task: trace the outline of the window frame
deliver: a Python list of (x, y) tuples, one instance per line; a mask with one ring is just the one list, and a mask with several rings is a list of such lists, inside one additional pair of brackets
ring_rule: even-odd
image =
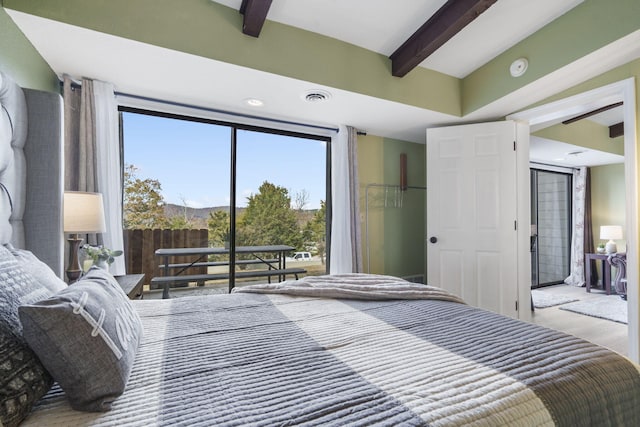
[[(237, 171), (236, 167), (237, 161), (237, 130), (243, 130), (326, 142), (326, 159), (325, 178), (326, 188), (325, 205), (326, 217), (325, 221), (326, 259), (326, 274), (330, 271), (332, 206), (331, 177), (331, 146), (332, 138), (328, 136), (246, 124), (231, 121), (173, 113), (143, 108), (118, 105), (121, 182), (124, 186), (124, 126), (123, 113), (141, 114), (169, 119), (181, 120), (212, 125), (229, 127), (231, 131), (230, 146), (230, 206), (235, 207), (229, 211), (230, 221), (229, 270), (230, 289), (235, 286), (236, 254), (236, 241), (235, 243), (237, 194), (236, 181)], [(122, 205), (124, 210), (124, 191)]]

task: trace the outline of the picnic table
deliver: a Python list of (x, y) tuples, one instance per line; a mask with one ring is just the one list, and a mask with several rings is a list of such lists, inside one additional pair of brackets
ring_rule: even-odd
[[(155, 255), (162, 258), (161, 267), (164, 275), (151, 278), (151, 284), (163, 285), (163, 299), (170, 298), (169, 289), (171, 284), (195, 282), (203, 282), (207, 280), (217, 280), (237, 278), (267, 277), (270, 283), (272, 277), (277, 276), (278, 281), (285, 280), (287, 275), (293, 275), (297, 280), (299, 274), (307, 273), (305, 269), (299, 268), (286, 268), (286, 254), (296, 248), (286, 245), (268, 245), (264, 246), (239, 246), (235, 248), (235, 254), (250, 254), (253, 258), (245, 260), (235, 260), (234, 264), (255, 264), (264, 265), (265, 269), (242, 271), (229, 271), (225, 273), (181, 274), (191, 267), (202, 267), (230, 265), (230, 261), (208, 261), (208, 255), (225, 255), (230, 253), (230, 248), (220, 247), (174, 248), (162, 248), (155, 251)], [(171, 263), (170, 258), (176, 256), (194, 256), (193, 261), (184, 263)], [(229, 280), (229, 293), (234, 288), (234, 280)]]

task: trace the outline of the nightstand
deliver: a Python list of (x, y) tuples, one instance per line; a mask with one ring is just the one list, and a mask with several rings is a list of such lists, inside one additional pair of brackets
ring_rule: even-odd
[(145, 275), (146, 274), (127, 274), (129, 275), (115, 276), (118, 283), (130, 299), (142, 299), (143, 295), (142, 293)]

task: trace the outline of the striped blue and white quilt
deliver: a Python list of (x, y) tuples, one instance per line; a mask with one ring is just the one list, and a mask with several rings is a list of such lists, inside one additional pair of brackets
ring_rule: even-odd
[[(137, 301), (135, 305), (144, 323), (144, 337), (126, 390), (108, 413), (84, 413), (71, 410), (60, 390), (53, 389), (37, 406), (24, 425), (167, 426), (250, 426), (324, 425), (533, 426), (640, 425), (640, 374), (637, 367), (618, 354), (575, 337), (505, 317), (460, 303), (456, 297), (446, 298), (440, 291), (403, 283), (403, 300), (387, 286), (381, 290), (358, 288), (358, 280), (375, 288), (375, 280), (388, 281), (386, 277), (351, 276), (345, 281), (360, 295), (345, 297), (333, 279), (299, 283), (300, 292), (293, 285), (263, 286), (228, 295)], [(323, 297), (312, 296), (308, 288), (318, 287)], [(369, 291), (377, 295), (372, 301), (364, 299)]]

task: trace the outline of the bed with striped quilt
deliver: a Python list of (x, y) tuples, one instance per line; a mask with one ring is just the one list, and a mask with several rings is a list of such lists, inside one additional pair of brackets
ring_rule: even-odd
[(40, 402), (23, 425), (98, 426), (223, 426), (352, 425), (495, 426), (499, 425), (624, 426), (640, 425), (640, 374), (636, 366), (616, 353), (569, 335), (471, 307), (436, 287), (412, 284), (387, 276), (349, 275), (331, 276), (241, 288), (233, 294), (135, 301), (135, 306), (144, 324), (144, 336), (125, 392), (107, 413), (83, 413), (70, 409), (62, 391), (55, 386)]

